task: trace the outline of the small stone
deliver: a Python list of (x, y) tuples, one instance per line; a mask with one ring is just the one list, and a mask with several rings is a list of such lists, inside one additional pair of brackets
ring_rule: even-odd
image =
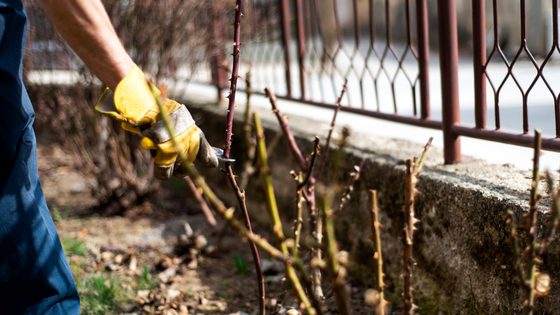
[(275, 275), (283, 272), (284, 270), (284, 264), (275, 260), (272, 261), (264, 260), (262, 261), (261, 262), (261, 267), (263, 274), (268, 275)]
[(195, 258), (191, 260), (192, 261), (188, 263), (190, 264), (187, 264), (187, 269), (194, 270), (196, 270), (198, 265), (198, 262), (196, 258)]
[(182, 315), (187, 315), (189, 314), (187, 306), (183, 305), (180, 305), (179, 308), (179, 314)]
[(123, 260), (123, 255), (121, 254), (117, 254), (119, 255), (115, 256), (114, 261), (114, 263), (119, 265), (121, 264)]
[(208, 300), (203, 296), (200, 296), (199, 299), (199, 305), (206, 305), (208, 304)]
[(298, 311), (294, 309), (291, 309), (287, 311), (286, 314), (287, 315), (300, 315), (302, 314)]
[(175, 302), (175, 301), (179, 296), (180, 298), (181, 293), (179, 290), (173, 289), (169, 289), (167, 292), (166, 297), (167, 303), (171, 303)]
[(275, 308), (278, 302), (277, 303), (277, 299), (273, 298), (266, 300), (266, 306), (271, 308)]
[(139, 290), (137, 293), (137, 297), (140, 299), (148, 299), (149, 293), (150, 295), (150, 290)]
[(70, 193), (74, 194), (84, 192), (87, 188), (87, 184), (84, 182), (78, 182), (74, 184), (73, 184), (70, 190)]
[(182, 234), (178, 236), (178, 245), (181, 247), (189, 247), (192, 245), (192, 241), (190, 240), (186, 234)]
[(219, 251), (218, 247), (215, 245), (211, 245), (206, 247), (204, 252), (207, 256), (212, 257), (216, 257), (218, 255)]
[(129, 268), (132, 271), (136, 271), (137, 267), (137, 258), (134, 256), (133, 255), (130, 259)]
[(208, 243), (206, 238), (202, 235), (198, 235), (195, 239), (194, 243), (194, 247), (199, 250), (200, 250), (206, 247)]
[(105, 251), (101, 253), (101, 260), (106, 262), (107, 261), (108, 261), (113, 258), (114, 254), (113, 253), (108, 251)]
[(171, 308), (170, 309), (166, 309), (163, 314), (166, 315), (179, 315), (179, 313), (175, 310)]
[(508, 267), (505, 265), (501, 265), (502, 270), (503, 269), (506, 269)]
[(188, 222), (184, 222), (183, 226), (184, 228), (184, 233), (188, 238), (192, 237), (194, 233), (191, 227)]

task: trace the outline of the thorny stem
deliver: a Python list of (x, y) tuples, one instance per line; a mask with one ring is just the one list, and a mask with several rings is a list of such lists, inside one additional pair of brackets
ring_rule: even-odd
[(430, 146), (433, 140), (433, 137), (430, 137), (426, 145), (425, 145), (419, 161), (415, 168), (416, 175), (418, 175), (422, 169)]
[[(322, 229), (321, 218), (316, 215), (315, 206), (315, 185), (316, 181), (313, 175), (312, 170), (317, 154), (314, 154), (309, 162), (305, 160), (295, 140), (287, 123), (286, 117), (278, 110), (276, 97), (268, 86), (265, 90), (266, 97), (269, 98), (273, 111), (277, 118), (281, 128), (288, 141), (289, 147), (296, 162), (299, 166), (302, 172), (310, 174), (304, 178), (305, 188), (301, 189), (310, 214), (309, 216), (313, 230), (313, 234), (318, 248), (312, 248), (312, 256), (316, 257), (320, 262), (321, 259), (321, 252), (320, 247), (322, 236), (321, 237)], [(319, 267), (312, 267), (314, 294), (323, 300), (323, 294), (321, 286), (321, 273)], [(318, 144), (314, 147), (318, 151)], [(299, 184), (297, 189), (300, 190)]]
[(266, 97), (269, 98), (273, 111), (276, 116), (283, 131), (288, 141), (289, 147), (296, 162), (299, 166), (302, 171), (306, 171), (308, 168), (308, 162), (304, 159), (302, 154), (292, 134), (285, 117), (282, 114), (279, 110), (277, 106), (277, 101), (276, 97), (269, 87), (266, 87), (265, 90)]
[[(264, 279), (260, 265), (260, 260), (255, 244), (256, 242), (273, 257), (284, 260), (287, 259), (280, 252), (258, 236), (254, 235), (252, 231), (245, 203), (245, 199), (244, 192), (241, 192), (235, 181), (235, 178), (231, 169), (231, 165), (225, 165), (228, 169), (228, 177), (237, 196), (241, 207), (244, 212), (247, 228), (241, 227), (239, 222), (233, 218), (233, 209), (228, 210), (207, 185), (191, 163), (187, 162), (181, 164), (185, 167), (189, 176), (203, 191), (215, 208), (234, 229), (247, 237), (250, 244), (253, 255), (259, 286), (259, 292), (260, 298), (259, 303), (261, 314), (264, 315), (265, 305)], [(187, 161), (185, 154), (181, 145), (176, 139), (174, 130), (170, 124), (167, 111), (160, 96), (157, 92), (154, 85), (150, 83), (149, 85), (159, 106), (162, 118), (170, 134), (173, 146), (176, 148), (182, 161)]]
[[(322, 261), (321, 243), (322, 245), (322, 217), (317, 215), (315, 209), (315, 183), (319, 181), (323, 173), (325, 164), (328, 157), (330, 144), (336, 121), (337, 115), (341, 105), (341, 101), (346, 90), (347, 80), (346, 80), (337, 101), (337, 105), (331, 123), (329, 133), (327, 137), (325, 150), (322, 156), (320, 165), (315, 175), (313, 174), (313, 170), (309, 173), (310, 183), (309, 183), (307, 192), (309, 192), (308, 205), (310, 208), (310, 217), (314, 226), (314, 235), (317, 246), (312, 251), (318, 261)], [(323, 294), (321, 280), (321, 273), (320, 268), (314, 267), (313, 270), (315, 293), (323, 299)], [(310, 197), (314, 200), (309, 201)]]
[[(226, 208), (222, 201), (218, 198), (195, 168), (193, 164), (189, 163), (183, 163), (182, 165), (198, 188), (200, 187), (218, 214), (220, 214), (231, 227), (243, 236), (252, 241), (262, 248), (274, 258), (285, 263), (294, 264), (293, 258), (288, 255), (286, 255), (259, 236), (252, 233), (237, 220), (233, 217), (234, 209), (232, 208)], [(181, 144), (176, 139), (174, 130), (170, 123), (167, 111), (160, 96), (158, 94), (153, 84), (149, 84), (160, 110), (162, 118), (170, 134), (172, 143), (175, 148), (179, 153), (181, 160), (187, 161), (186, 157)]]
[(300, 182), (298, 182), (297, 189), (298, 191), (304, 188), (309, 182), (309, 181), (313, 175), (313, 170), (314, 168), (317, 155), (319, 155), (320, 146), (319, 145), (320, 138), (316, 135), (314, 142), (314, 149), (311, 155), (309, 166), (307, 173), (304, 179)]
[(527, 243), (529, 246), (528, 251), (525, 252), (526, 268), (526, 279), (529, 283), (529, 290), (526, 291), (526, 299), (524, 309), (524, 314), (532, 314), (534, 306), (535, 286), (536, 261), (538, 248), (537, 229), (537, 204), (541, 197), (538, 193), (538, 183), (540, 179), (539, 170), (539, 160), (541, 153), (541, 131), (535, 128), (533, 167), (533, 176), (532, 180), (529, 205), (530, 205), (529, 212), (525, 216), (527, 235)]
[(413, 238), (413, 234), (416, 229), (415, 224), (420, 221), (415, 218), (414, 199), (418, 191), (416, 190), (417, 178), (422, 168), (433, 138), (430, 138), (425, 146), (420, 159), (416, 158), (410, 159), (406, 161), (405, 190), (405, 204), (403, 209), (405, 220), (405, 226), (402, 233), (403, 253), (403, 269), (404, 290), (403, 294), (404, 308), (404, 314), (411, 315), (416, 307), (413, 303), (412, 284), (412, 267), (416, 264), (412, 256)]
[(319, 168), (317, 171), (316, 179), (319, 181), (322, 175), (326, 162), (328, 155), (330, 144), (334, 130), (334, 128), (336, 121), (337, 115), (340, 110), (342, 98), (343, 98), (344, 94), (347, 90), (347, 84), (348, 80), (346, 80), (339, 96), (336, 103), (336, 106), (331, 123), (327, 139), (326, 140), (326, 144)]
[(235, 99), (238, 74), (239, 63), (240, 45), (242, 44), (240, 41), (240, 22), (242, 14), (241, 12), (242, 6), (242, 0), (236, 0), (235, 15), (235, 20), (233, 24), (234, 28), (234, 35), (233, 52), (232, 54), (233, 58), (231, 82), (229, 94), (228, 96), (229, 100), (227, 118), (226, 132), (225, 136), (224, 157), (229, 158), (231, 147), (231, 142), (233, 126), (233, 121), (235, 105)]
[(380, 236), (380, 229), (382, 226), (379, 222), (379, 210), (377, 200), (377, 190), (369, 190), (370, 204), (370, 223), (372, 230), (372, 235), (370, 236), (373, 242), (374, 249), (374, 253), (375, 267), (374, 272), (376, 276), (375, 283), (375, 288), (379, 293), (379, 303), (381, 304), (377, 309), (376, 315), (384, 315), (385, 304), (386, 302), (384, 299), (384, 291), (385, 285), (383, 282), (383, 269), (382, 248)]
[(337, 212), (338, 211), (343, 208), (346, 203), (350, 198), (350, 195), (354, 189), (354, 185), (357, 180), (359, 179), (360, 173), (365, 163), (365, 159), (362, 159), (359, 166), (355, 165), (354, 167), (354, 171), (355, 172), (351, 173), (351, 177), (343, 193), (340, 201), (338, 205), (333, 211)]
[[(227, 97), (229, 100), (228, 107), (227, 120), (224, 150), (224, 157), (229, 158), (230, 154), (232, 139), (233, 122), (235, 105), (236, 88), (238, 79), (240, 48), (241, 43), (240, 38), (240, 22), (242, 15), (242, 0), (236, 0), (235, 13), (235, 19), (233, 23), (234, 30), (233, 57), (231, 76), (231, 82), (229, 94)], [(259, 291), (259, 314), (265, 315), (265, 286), (257, 246), (249, 239), (249, 243), (252, 253), (256, 271)], [(245, 201), (245, 193), (239, 187), (237, 183), (230, 163), (225, 163), (226, 173), (231, 185), (237, 196), (238, 201), (244, 217), (247, 229), (252, 233), (252, 229), (250, 220)]]
[[(222, 201), (218, 198), (195, 168), (193, 164), (189, 163), (183, 163), (188, 175), (193, 181), (204, 193), (218, 214), (235, 230), (244, 237), (253, 242), (263, 249), (273, 258), (282, 262), (287, 266), (294, 266), (300, 272), (313, 300), (313, 305), (317, 305), (315, 309), (312, 308), (308, 309), (308, 314), (313, 315), (316, 308), (318, 315), (323, 315), (321, 304), (312, 292), (310, 278), (301, 260), (297, 257), (293, 257), (279, 250), (273, 246), (264, 239), (250, 231), (240, 222), (233, 216), (234, 208), (226, 208)], [(187, 160), (181, 144), (177, 142), (174, 131), (170, 123), (167, 112), (164, 106), (160, 96), (156, 94), (155, 86), (149, 84), (158, 104), (164, 122), (170, 134), (172, 143), (175, 148), (179, 153), (180, 158), (184, 161)]]
[[(248, 242), (250, 246), (252, 254), (256, 272), (258, 285), (259, 289), (259, 305), (261, 313), (259, 313), (264, 315), (265, 309), (265, 284), (260, 261), (260, 258), (257, 247), (254, 242), (249, 240)], [(227, 170), (225, 172), (231, 185), (235, 192), (245, 220), (245, 224), (250, 233), (252, 233), (252, 228), (249, 215), (246, 204), (245, 197), (245, 192), (241, 190), (237, 184), (232, 168), (230, 163), (226, 163)]]
[(327, 267), (334, 294), (338, 312), (343, 315), (347, 315), (351, 314), (348, 296), (346, 289), (346, 284), (345, 277), (347, 273), (345, 267), (340, 264), (339, 259), (339, 253), (334, 234), (334, 228), (332, 220), (332, 216), (333, 214), (331, 209), (332, 199), (332, 194), (327, 194), (320, 200), (322, 211), (322, 217), (325, 224), (325, 244), (325, 249), (327, 253)]
[(316, 136), (315, 138), (314, 149), (310, 157), (310, 163), (308, 171), (304, 178), (301, 172), (297, 175), (295, 179), (297, 187), (296, 189), (297, 201), (297, 209), (296, 220), (294, 228), (295, 240), (297, 245), (299, 246), (299, 242), (301, 235), (301, 230), (303, 222), (302, 213), (302, 205), (304, 200), (303, 191), (305, 187), (310, 181), (314, 167), (316, 159), (320, 149), (319, 144), (320, 138)]
[[(546, 232), (543, 239), (539, 244), (537, 237), (537, 203), (543, 198), (538, 192), (538, 184), (541, 179), (539, 172), (539, 160), (541, 153), (541, 130), (535, 129), (534, 145), (533, 174), (531, 186), (529, 206), (529, 212), (523, 216), (525, 223), (523, 227), (527, 232), (527, 248), (522, 252), (519, 246), (519, 242), (517, 232), (517, 226), (515, 222), (515, 217), (512, 211), (508, 211), (505, 216), (507, 224), (510, 224), (511, 235), (508, 241), (512, 244), (516, 272), (519, 283), (524, 292), (524, 298), (522, 302), (524, 315), (533, 314), (535, 297), (543, 296), (547, 295), (549, 289), (544, 282), (546, 278), (550, 283), (550, 279), (547, 275), (538, 273), (537, 264), (541, 263), (540, 257), (553, 239), (560, 215), (560, 200), (559, 198), (560, 188), (554, 189), (554, 185), (550, 174), (546, 174), (546, 178), (550, 189), (551, 205), (550, 221)], [(537, 276), (539, 279), (539, 289), (537, 290), (536, 286)]]
[(292, 256), (294, 260), (294, 266), (300, 273), (302, 282), (311, 298), (311, 302), (313, 306), (319, 315), (323, 315), (322, 305), (320, 300), (315, 293), (313, 289), (313, 283), (309, 275), (305, 270), (306, 270), (302, 260), (298, 258), (297, 253), (298, 253), (297, 248), (297, 243), (293, 242), (292, 252)]
[[(312, 255), (314, 254), (315, 259), (320, 262), (322, 261), (322, 252), (321, 245), (323, 241), (323, 219), (321, 215), (316, 215), (316, 213), (313, 217), (315, 226), (314, 227), (313, 236), (315, 240), (315, 244), (312, 249)], [(312, 266), (313, 281), (314, 293), (322, 299), (324, 299), (324, 293), (322, 289), (322, 278), (321, 269), (317, 266)]]
[(413, 163), (410, 159), (406, 161), (405, 197), (405, 204), (404, 208), (405, 220), (405, 227), (402, 232), (403, 252), (403, 263), (404, 271), (403, 275), (404, 283), (403, 299), (404, 303), (404, 314), (409, 315), (413, 315), (414, 303), (413, 305), (412, 284), (412, 268), (414, 264), (412, 257), (412, 246), (413, 242), (412, 235), (415, 229), (414, 224), (414, 193), (416, 181), (416, 178), (413, 174), (412, 167), (413, 169)]
[[(303, 223), (302, 211), (303, 207), (303, 194), (301, 189), (297, 191), (297, 207), (296, 220), (294, 228), (294, 234), (295, 244), (296, 248), (299, 248), (301, 233), (301, 231)], [(301, 176), (302, 175), (298, 176), (300, 178)]]
[[(258, 113), (256, 111), (254, 114), (255, 127), (257, 136), (257, 150), (258, 162), (264, 188), (266, 200), (273, 224), (273, 230), (278, 244), (281, 250), (285, 255), (289, 255), (288, 248), (286, 244), (284, 235), (275, 197), (274, 191), (270, 177), (271, 170), (268, 165), (266, 151), (266, 147), (264, 139), (264, 133)], [(316, 314), (315, 310), (311, 305), (297, 276), (296, 272), (291, 264), (285, 263), (286, 275), (292, 284), (305, 308), (309, 314)]]
[(542, 255), (548, 246), (553, 240), (556, 229), (558, 227), (558, 223), (560, 216), (560, 186), (555, 190), (553, 180), (549, 173), (547, 173), (546, 177), (549, 189), (551, 192), (551, 199), (550, 220), (548, 224), (548, 227), (539, 248), (539, 255)]

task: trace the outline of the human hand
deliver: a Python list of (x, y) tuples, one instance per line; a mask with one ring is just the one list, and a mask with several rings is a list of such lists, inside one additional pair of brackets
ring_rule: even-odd
[[(107, 89), (96, 106), (96, 110), (100, 113), (111, 118), (121, 121), (123, 129), (143, 135), (142, 146), (151, 150), (156, 150), (154, 161), (155, 166), (154, 171), (155, 177), (159, 179), (169, 179), (173, 174), (177, 177), (186, 177), (185, 169), (180, 166), (182, 162), (178, 149), (173, 144), (169, 133), (162, 119), (159, 108), (142, 72), (138, 67), (134, 66), (130, 72), (118, 85), (114, 93)], [(208, 142), (204, 134), (196, 125), (194, 120), (186, 107), (168, 98), (164, 103), (166, 109), (178, 143), (188, 162), (192, 163), (195, 158), (208, 167), (218, 167), (218, 159), (213, 149)]]

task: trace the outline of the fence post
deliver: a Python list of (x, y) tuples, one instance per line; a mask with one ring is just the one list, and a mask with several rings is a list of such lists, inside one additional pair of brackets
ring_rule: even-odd
[(303, 7), (302, 0), (295, 0), (294, 4), (296, 13), (296, 25), (297, 29), (296, 36), (297, 34), (298, 55), (299, 73), (300, 77), (301, 99), (305, 101), (305, 75), (304, 60), (306, 48), (305, 45), (305, 30), (303, 14)]
[(427, 0), (417, 0), (416, 4), (417, 16), (417, 27), (418, 49), (418, 54), (420, 89), (421, 119), (429, 119), (430, 115), (429, 77), (429, 32), (428, 23)]
[(487, 119), (486, 104), (486, 76), (484, 68), (486, 63), (486, 38), (485, 15), (485, 0), (477, 0), (473, 2), (472, 12), (473, 38), (473, 59), (475, 98), (475, 122), (476, 128), (481, 129), (486, 128)]
[(439, 53), (441, 77), (442, 101), (442, 123), (444, 146), (444, 158), (445, 164), (453, 164), (461, 161), (460, 137), (451, 131), (451, 126), (459, 124), (460, 120), (459, 105), (458, 74), (458, 48), (457, 29), (456, 0), (437, 0), (438, 10)]
[(292, 96), (291, 78), (290, 67), (291, 54), (290, 53), (290, 19), (289, 21), (290, 14), (290, 10), (288, 0), (280, 0), (278, 1), (280, 12), (282, 36), (282, 43), (284, 47), (284, 53), (286, 69), (285, 72), (287, 92), (287, 96), (290, 97)]

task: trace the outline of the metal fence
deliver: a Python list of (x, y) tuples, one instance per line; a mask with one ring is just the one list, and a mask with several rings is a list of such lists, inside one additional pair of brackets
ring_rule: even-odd
[[(340, 110), (411, 125), (442, 130), (444, 141), (444, 159), (447, 164), (461, 161), (460, 135), (522, 146), (531, 146), (534, 138), (529, 133), (529, 117), (528, 102), (530, 95), (536, 94), (534, 85), (544, 83), (551, 96), (550, 106), (554, 108), (555, 138), (543, 138), (543, 149), (560, 152), (560, 100), (558, 91), (544, 73), (545, 66), (550, 65), (560, 51), (558, 39), (558, 0), (551, 0), (552, 42), (548, 55), (535, 58), (527, 44), (527, 0), (509, 1), (509, 5), (518, 5), (520, 34), (515, 54), (508, 56), (502, 47), (498, 0), (487, 1), (479, 0), (472, 1), (472, 30), (469, 56), (474, 72), (474, 126), (461, 125), (458, 70), (459, 63), (456, 0), (438, 0), (436, 5), (424, 0), (251, 0), (245, 3), (242, 36), (240, 75), (251, 70), (253, 92), (261, 94), (265, 86), (272, 86), (279, 98), (291, 100), (327, 108), (334, 108), (337, 95), (343, 83), (348, 80), (348, 98)], [(522, 109), (522, 133), (501, 131), (500, 102), (506, 92), (504, 86), (513, 81), (520, 94), (518, 102)], [(229, 53), (229, 48), (214, 54), (216, 60), (210, 64), (211, 75), (198, 76), (199, 81), (215, 84), (220, 89), (227, 88), (224, 71), (219, 61)], [(439, 72), (441, 80), (439, 87), (441, 95), (441, 120), (432, 118), (430, 106), (430, 70)], [(513, 69), (521, 62), (531, 64), (535, 71), (528, 86), (523, 85)], [(503, 62), (506, 74), (502, 77), (493, 75), (489, 69), (498, 61)], [(436, 65), (430, 65), (430, 46), (440, 52)], [(494, 110), (493, 128), (487, 128), (487, 110)], [(429, 15), (437, 14), (437, 25), (430, 25)], [(438, 29), (435, 37), (430, 42), (430, 27)], [(222, 34), (224, 42), (229, 42), (227, 34)], [(489, 46), (486, 42), (487, 34), (491, 35)], [(246, 88), (240, 80), (238, 89)], [(492, 15), (485, 16), (488, 8)], [(343, 14), (347, 20), (340, 21)]]

